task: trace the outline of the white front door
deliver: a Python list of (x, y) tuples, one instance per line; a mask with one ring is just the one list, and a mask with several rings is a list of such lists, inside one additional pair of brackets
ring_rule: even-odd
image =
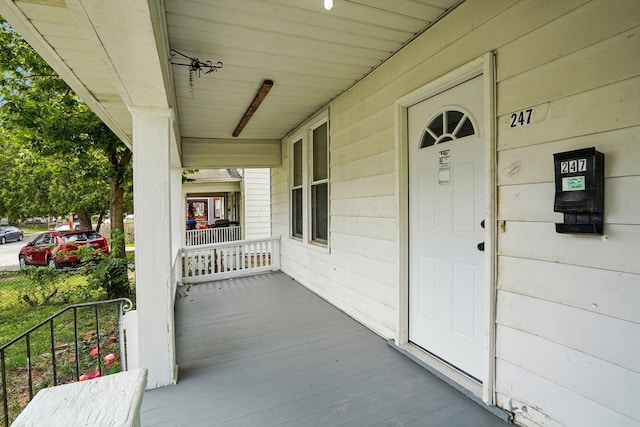
[(456, 368), (481, 381), (483, 368), (482, 309), (483, 291), (485, 191), (483, 128), (483, 76), (478, 76), (410, 107), (408, 112), (409, 202), (410, 209), (409, 226), (409, 340)]

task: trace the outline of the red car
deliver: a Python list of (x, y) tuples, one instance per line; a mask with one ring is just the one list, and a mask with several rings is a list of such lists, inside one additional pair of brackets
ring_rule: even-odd
[(107, 240), (96, 232), (91, 230), (55, 231), (51, 230), (39, 235), (20, 250), (19, 255), (19, 261), (21, 268), (30, 265), (46, 265), (53, 268), (65, 267), (77, 265), (81, 262), (76, 251), (81, 246), (86, 245), (90, 245), (100, 253), (109, 254), (109, 248)]

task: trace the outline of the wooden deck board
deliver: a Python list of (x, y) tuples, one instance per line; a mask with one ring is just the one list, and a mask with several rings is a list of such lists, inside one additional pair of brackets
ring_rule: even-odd
[(180, 377), (177, 385), (145, 392), (140, 419), (143, 426), (339, 426), (388, 425), (505, 426), (505, 423), (407, 358), (390, 348), (384, 340), (282, 273), (271, 273), (244, 278), (192, 285), (176, 303), (176, 340)]

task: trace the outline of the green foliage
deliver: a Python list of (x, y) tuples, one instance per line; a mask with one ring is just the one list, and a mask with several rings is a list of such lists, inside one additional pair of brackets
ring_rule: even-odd
[[(105, 299), (104, 293), (90, 295), (85, 293), (88, 287), (83, 272), (59, 271), (32, 267), (32, 272), (26, 269), (14, 272), (0, 271), (0, 344), (5, 344), (71, 303), (78, 303)], [(100, 333), (96, 332), (95, 309), (91, 307), (77, 309), (78, 347), (77, 353), (74, 329), (74, 311), (70, 310), (58, 317), (54, 322), (55, 352), (58, 384), (76, 381), (76, 359), (79, 365), (78, 376), (94, 374), (101, 368), (103, 376), (120, 370), (119, 356), (118, 313), (115, 305), (105, 305), (98, 308)], [(27, 365), (31, 367), (32, 371), (34, 393), (53, 384), (50, 328), (48, 323), (30, 334), (31, 362), (27, 361), (25, 339), (20, 340), (5, 350), (6, 380), (10, 420), (19, 414), (28, 401)], [(55, 280), (59, 289), (70, 295), (68, 303), (51, 300), (49, 304), (36, 307), (30, 306), (19, 296), (36, 286), (28, 274), (43, 282), (50, 276)], [(94, 352), (99, 342), (100, 354)], [(0, 418), (4, 415), (0, 407)]]
[(58, 294), (59, 288), (58, 283), (62, 278), (60, 272), (54, 269), (46, 268), (28, 267), (23, 270), (26, 277), (31, 280), (32, 284), (30, 292), (23, 295), (23, 300), (32, 307), (49, 304)]
[[(106, 293), (108, 298), (117, 298), (124, 297), (128, 298), (132, 295), (128, 275), (128, 263), (127, 258), (120, 255), (120, 249), (118, 245), (115, 245), (111, 253), (105, 254), (89, 246), (83, 246), (79, 246), (75, 253), (82, 262), (82, 267), (80, 270), (87, 278), (87, 283), (90, 289), (97, 290)], [(122, 233), (116, 231), (114, 233), (116, 237), (121, 237)]]
[(108, 298), (131, 297), (131, 291), (128, 276), (128, 269), (127, 260), (122, 258), (117, 257), (115, 253), (100, 257), (98, 261), (89, 263), (85, 265), (84, 270), (87, 275), (87, 281), (91, 288), (104, 290)]
[[(14, 297), (31, 307), (65, 304), (101, 299), (105, 293), (98, 287), (93, 287), (81, 273), (29, 266), (19, 271), (15, 280)], [(10, 298), (6, 304), (2, 304), (3, 308), (9, 309), (13, 303)]]
[(198, 172), (200, 170), (194, 169), (187, 169), (189, 170), (184, 170), (182, 176), (182, 183), (186, 183), (195, 182), (195, 178), (193, 178), (189, 175), (192, 175)]
[(132, 198), (132, 183), (131, 152), (46, 63), (5, 21), (0, 18), (0, 171), (0, 216), (7, 216), (12, 220), (33, 216), (64, 215), (73, 212), (89, 216), (111, 210), (112, 229), (123, 229), (117, 223), (121, 218), (114, 214), (114, 209), (121, 213), (124, 207), (131, 212)]

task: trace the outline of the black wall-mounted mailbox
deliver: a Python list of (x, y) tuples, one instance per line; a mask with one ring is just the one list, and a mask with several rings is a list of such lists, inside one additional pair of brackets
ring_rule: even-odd
[(555, 184), (555, 192), (554, 211), (564, 213), (564, 223), (556, 223), (556, 233), (582, 233), (603, 234), (604, 196), (604, 155), (593, 147), (554, 154)]

